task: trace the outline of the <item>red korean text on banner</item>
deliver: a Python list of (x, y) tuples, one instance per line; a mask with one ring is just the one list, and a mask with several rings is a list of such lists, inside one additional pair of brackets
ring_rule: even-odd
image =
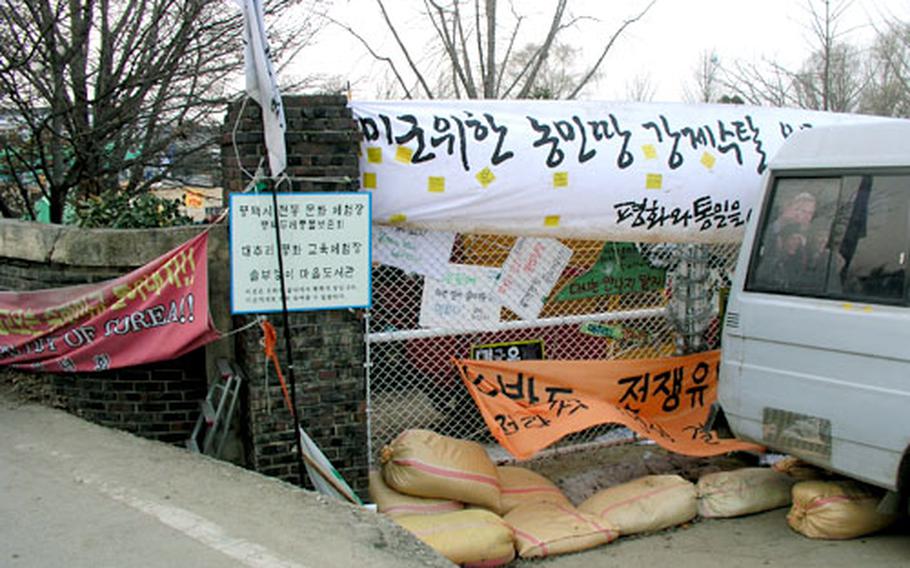
[(681, 357), (633, 360), (513, 361), (454, 360), (462, 378), (491, 432), (503, 447), (518, 459), (526, 459), (565, 436), (599, 424), (620, 423), (671, 451), (688, 455), (704, 457), (735, 451), (763, 451), (763, 447), (733, 439), (720, 439), (705, 426), (716, 392), (719, 350)]
[(207, 233), (203, 233), (140, 268), (116, 279), (100, 283), (28, 292), (0, 292), (0, 364), (19, 369), (52, 372), (85, 372), (127, 367), (176, 358), (217, 338), (218, 334), (212, 325), (208, 307), (207, 259)]

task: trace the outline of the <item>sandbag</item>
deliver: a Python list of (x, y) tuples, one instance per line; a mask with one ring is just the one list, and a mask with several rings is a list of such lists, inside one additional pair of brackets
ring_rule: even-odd
[(828, 472), (793, 456), (788, 456), (771, 465), (772, 469), (786, 474), (798, 481), (827, 479), (832, 476)]
[(496, 467), (480, 444), (440, 435), (428, 430), (412, 429), (403, 432), (381, 451), (382, 475), (389, 487), (401, 493), (414, 496), (451, 500), (479, 505), (493, 511), (500, 510), (500, 487)]
[(450, 499), (434, 499), (407, 495), (394, 491), (384, 481), (380, 472), (374, 470), (369, 473), (369, 494), (372, 501), (376, 504), (378, 512), (389, 516), (435, 514), (460, 510), (464, 509), (464, 504)]
[(506, 522), (494, 513), (481, 509), (472, 509), (432, 515), (415, 515), (394, 517), (394, 521), (452, 562), (469, 566), (478, 566), (491, 567), (506, 564), (515, 558), (515, 547), (512, 530)]
[(573, 506), (555, 503), (540, 502), (521, 504), (505, 515), (504, 519), (514, 530), (516, 545), (519, 554), (522, 558), (543, 557), (579, 551), (602, 545), (615, 540), (619, 535), (619, 531), (592, 515), (577, 510)]
[(706, 474), (699, 479), (696, 487), (698, 494), (698, 514), (707, 518), (732, 517), (764, 511), (791, 505), (791, 489), (796, 480), (787, 475), (769, 468), (752, 467)]
[(876, 509), (882, 495), (882, 490), (851, 480), (842, 481), (803, 481), (794, 485), (792, 491), (793, 504), (787, 518), (789, 526), (796, 531), (810, 538), (839, 540), (854, 538), (872, 533), (887, 527), (896, 519), (896, 515), (879, 513)]
[(624, 535), (651, 532), (687, 522), (697, 515), (697, 502), (695, 485), (677, 475), (651, 475), (602, 490), (598, 492), (578, 506), (580, 511), (592, 514), (619, 530)]
[(498, 466), (497, 470), (501, 491), (501, 500), (499, 514), (504, 515), (519, 505), (526, 503), (537, 503), (544, 502), (561, 504), (567, 506), (571, 506), (570, 501), (555, 484), (543, 476), (529, 469), (513, 466)]

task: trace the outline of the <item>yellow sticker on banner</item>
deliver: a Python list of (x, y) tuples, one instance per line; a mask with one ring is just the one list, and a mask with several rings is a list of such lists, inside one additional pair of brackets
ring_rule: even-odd
[(569, 183), (569, 172), (554, 172), (553, 177), (553, 186), (556, 188), (568, 187)]
[(545, 217), (544, 221), (544, 225), (548, 227), (555, 227), (559, 225), (560, 219), (560, 215), (550, 215)]
[(405, 146), (399, 146), (396, 151), (395, 159), (399, 162), (410, 164), (414, 153), (411, 149)]
[(662, 174), (655, 174), (647, 174), (646, 179), (646, 189), (662, 189)]
[(382, 148), (378, 147), (368, 147), (367, 150), (367, 159), (369, 163), (382, 163)]
[(641, 147), (645, 158), (649, 160), (656, 159), (657, 157), (657, 152), (655, 147), (651, 144), (646, 144)]
[(435, 193), (441, 193), (445, 191), (445, 177), (431, 176), (428, 179), (428, 191)]
[(488, 167), (484, 167), (480, 172), (479, 171), (475, 177), (482, 186), (483, 188), (487, 188), (496, 178), (492, 171)]
[(716, 162), (716, 158), (709, 152), (705, 151), (703, 154), (700, 161), (702, 165), (703, 165), (708, 169), (713, 169)]
[(377, 189), (377, 178), (376, 173), (370, 172), (365, 172), (363, 175), (363, 187), (366, 189)]
[(395, 224), (402, 223), (406, 222), (407, 218), (408, 217), (404, 214), (398, 213), (400, 214), (395, 214), (390, 217), (389, 219), (389, 223)]

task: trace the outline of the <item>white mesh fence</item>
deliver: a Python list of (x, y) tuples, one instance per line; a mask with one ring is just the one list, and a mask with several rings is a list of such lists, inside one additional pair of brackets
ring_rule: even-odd
[[(513, 237), (457, 234), (449, 258), (430, 259), (429, 272), (440, 275), (455, 264), (458, 270), (438, 279), (374, 262), (373, 271), (373, 305), (368, 318), (368, 411), (371, 461), (380, 448), (405, 428), (425, 428), (454, 437), (494, 443), (451, 358), (628, 359), (658, 357), (719, 347), (720, 313), (740, 245), (702, 245), (609, 243), (598, 241), (564, 240), (533, 240), (540, 245), (517, 271), (501, 270), (519, 240)], [(559, 445), (590, 443), (609, 436), (616, 425), (605, 424), (567, 437)], [(493, 292), (483, 291), (465, 281), (488, 274), (499, 275)], [(451, 242), (451, 233), (428, 233), (425, 237), (447, 247)], [(506, 305), (528, 300), (530, 290), (531, 304), (522, 317)], [(552, 288), (541, 282), (541, 266), (558, 278)], [(511, 301), (501, 296), (506, 276), (512, 289), (518, 291)], [(533, 306), (534, 291), (546, 296), (541, 306)]]

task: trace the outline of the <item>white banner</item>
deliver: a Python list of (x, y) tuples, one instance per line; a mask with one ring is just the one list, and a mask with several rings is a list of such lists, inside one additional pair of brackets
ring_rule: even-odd
[(245, 91), (261, 106), (265, 140), (271, 175), (274, 179), (286, 170), (286, 149), (285, 140), (286, 124), (282, 100), (272, 66), (264, 22), (262, 0), (236, 0), (242, 9), (244, 24), (243, 31), (245, 70)]
[(432, 101), (354, 102), (350, 105), (363, 135), (361, 159), (361, 188), (374, 193), (374, 222), (435, 230), (641, 242), (738, 242), (760, 192), (762, 176), (771, 158), (789, 135), (807, 127), (885, 119), (864, 116), (736, 105), (705, 105), (521, 100), (517, 101)]

